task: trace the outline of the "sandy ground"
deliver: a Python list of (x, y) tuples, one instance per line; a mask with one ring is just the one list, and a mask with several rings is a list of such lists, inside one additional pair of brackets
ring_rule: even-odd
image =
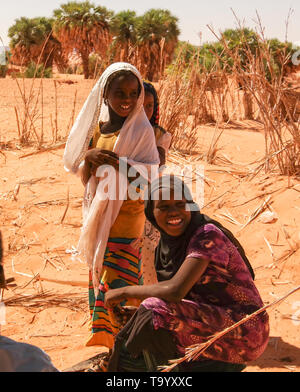
[[(88, 272), (86, 265), (72, 258), (70, 252), (77, 243), (81, 222), (81, 202), (83, 187), (79, 179), (65, 172), (62, 163), (63, 147), (23, 157), (36, 151), (34, 146), (21, 147), (18, 141), (17, 125), (14, 108), (17, 107), (21, 118), (22, 103), (16, 82), (9, 78), (0, 80), (0, 126), (1, 144), (0, 165), (0, 226), (4, 239), (6, 278), (15, 277), (17, 287), (5, 291), (4, 300), (21, 296), (35, 295), (35, 300), (24, 297), (21, 303), (12, 303), (6, 307), (7, 322), (2, 328), (2, 334), (18, 341), (37, 345), (48, 353), (56, 367), (63, 370), (104, 350), (104, 347), (84, 347), (89, 334), (88, 317), (87, 279)], [(218, 145), (217, 161), (210, 165), (200, 160), (195, 163), (200, 171), (202, 166), (206, 177), (203, 212), (217, 219), (233, 231), (245, 248), (256, 274), (256, 284), (265, 303), (269, 304), (300, 285), (299, 245), (300, 241), (300, 187), (299, 178), (291, 178), (260, 172), (253, 178), (246, 175), (264, 155), (264, 136), (260, 124), (248, 121), (231, 124), (223, 133)], [(264, 354), (256, 361), (250, 363), (245, 372), (298, 372), (300, 368), (300, 291), (269, 312), (271, 329), (269, 344)], [(57, 118), (57, 144), (61, 143), (68, 131), (68, 126), (72, 118), (76, 91), (75, 117), (79, 111), (94, 82), (61, 75), (57, 80), (56, 94), (53, 80), (43, 80), (43, 115), (36, 118), (35, 127), (39, 133), (43, 125), (46, 144), (51, 142)], [(263, 223), (260, 215), (243, 227), (255, 211), (267, 198), (270, 210), (278, 217), (273, 223)], [(207, 150), (215, 131), (213, 125), (199, 128), (198, 152), (202, 154)], [(38, 272), (43, 279), (67, 281), (67, 284), (42, 280), (32, 279)], [(179, 162), (179, 157), (171, 153), (169, 163)], [(26, 92), (30, 88), (32, 81), (26, 81)]]

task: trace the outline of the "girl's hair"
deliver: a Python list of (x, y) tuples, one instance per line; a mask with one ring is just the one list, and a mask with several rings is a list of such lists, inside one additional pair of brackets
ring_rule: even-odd
[(143, 82), (144, 86), (145, 94), (147, 93), (152, 94), (152, 95), (154, 99), (154, 107), (153, 114), (150, 120), (149, 120), (152, 126), (158, 126), (159, 124), (159, 101), (156, 89), (155, 88), (150, 82), (144, 82), (146, 81)]
[(112, 83), (115, 79), (121, 76), (133, 76), (137, 79), (138, 83), (138, 94), (140, 95), (141, 90), (141, 86), (139, 81), (137, 77), (130, 71), (126, 70), (120, 70), (110, 75), (105, 86), (103, 96), (105, 99), (107, 96), (107, 94)]

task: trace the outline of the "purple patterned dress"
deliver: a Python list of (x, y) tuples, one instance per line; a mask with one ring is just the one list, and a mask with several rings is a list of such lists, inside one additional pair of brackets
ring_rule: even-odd
[[(186, 258), (198, 258), (210, 260), (205, 272), (183, 300), (178, 303), (170, 303), (157, 298), (149, 298), (143, 301), (142, 305), (147, 309), (152, 311), (154, 329), (162, 328), (171, 331), (180, 354), (185, 355), (185, 347), (206, 342), (211, 336), (221, 331), (262, 307), (263, 303), (249, 271), (239, 253), (230, 240), (214, 224), (206, 224), (198, 229), (191, 239), (187, 251)], [(269, 316), (264, 312), (225, 335), (204, 351), (199, 360), (209, 359), (233, 363), (243, 363), (257, 359), (264, 351), (268, 343), (269, 331)]]

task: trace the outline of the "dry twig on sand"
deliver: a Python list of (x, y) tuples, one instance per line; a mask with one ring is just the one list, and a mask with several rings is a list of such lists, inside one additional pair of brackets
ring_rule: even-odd
[(88, 284), (86, 282), (76, 281), (69, 281), (53, 279), (43, 277), (39, 276), (38, 279), (42, 281), (54, 283), (65, 285), (69, 285), (75, 287), (88, 288)]
[(269, 202), (271, 198), (271, 196), (269, 196), (260, 206), (255, 209), (255, 210), (250, 216), (247, 221), (241, 228), (239, 231), (239, 232), (245, 228), (248, 225), (262, 213), (267, 207)]
[(5, 306), (18, 307), (22, 307), (26, 308), (29, 312), (39, 312), (50, 307), (60, 307), (69, 309), (77, 312), (80, 311), (86, 311), (87, 307), (87, 302), (86, 295), (74, 294), (70, 293), (64, 294), (53, 293), (49, 291), (50, 292), (46, 292), (30, 295), (15, 295), (12, 297), (5, 300), (4, 301)]
[(67, 196), (67, 204), (63, 215), (60, 222), (62, 224), (66, 216), (67, 212), (69, 208), (70, 202), (69, 192), (69, 188), (68, 187)]
[(56, 145), (43, 148), (42, 148), (39, 150), (23, 155), (19, 157), (19, 159), (28, 157), (30, 156), (39, 154), (45, 152), (52, 151), (57, 149), (64, 148), (66, 143), (65, 142)]
[(223, 212), (219, 213), (219, 217), (220, 217), (226, 220), (231, 223), (236, 225), (241, 226), (241, 223), (236, 220), (231, 214), (231, 213), (227, 211), (228, 212)]

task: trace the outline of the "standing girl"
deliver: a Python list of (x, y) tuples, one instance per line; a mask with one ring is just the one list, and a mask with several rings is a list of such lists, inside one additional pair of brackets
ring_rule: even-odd
[(160, 166), (165, 165), (166, 161), (166, 157), (171, 143), (171, 134), (159, 125), (159, 101), (157, 92), (154, 86), (150, 83), (144, 81), (145, 96), (144, 101), (144, 109), (149, 120), (153, 128), (160, 159)]
[[(141, 164), (150, 172), (158, 168), (159, 158), (152, 127), (151, 127), (143, 109), (144, 89), (141, 76), (135, 67), (126, 63), (115, 63), (108, 67), (98, 81), (84, 105), (71, 131), (64, 154), (64, 163), (67, 170), (80, 174), (85, 187), (82, 232), (77, 249), (84, 255), (89, 267), (89, 301), (92, 329), (87, 345), (99, 345), (112, 348), (115, 335), (119, 328), (113, 312), (104, 305), (104, 295), (109, 289), (139, 284), (141, 280), (141, 249), (132, 246), (142, 235), (145, 222), (142, 199), (126, 200), (128, 193), (128, 176), (119, 170), (119, 160), (125, 157), (130, 165)], [(115, 198), (107, 196), (107, 188), (113, 189)], [(137, 305), (138, 301), (126, 301), (126, 305)], [(109, 171), (105, 163), (110, 165)]]
[[(145, 96), (144, 101), (144, 110), (153, 128), (155, 138), (160, 160), (160, 166), (165, 165), (168, 152), (171, 142), (171, 134), (164, 129), (159, 124), (159, 101), (157, 92), (154, 86), (150, 83), (144, 81)], [(146, 286), (157, 282), (156, 274), (154, 266), (154, 257), (155, 249), (159, 241), (160, 237), (159, 231), (146, 219), (143, 241), (142, 254), (142, 259), (143, 281)]]

